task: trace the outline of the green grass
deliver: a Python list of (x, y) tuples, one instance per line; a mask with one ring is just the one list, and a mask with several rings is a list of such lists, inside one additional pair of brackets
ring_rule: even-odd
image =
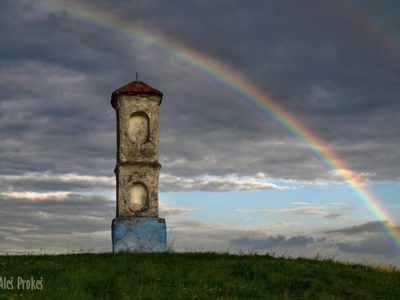
[[(119, 254), (88, 254), (21, 256), (0, 256), (0, 277), (14, 278), (14, 290), (0, 290), (0, 299), (213, 299), (400, 299), (400, 272), (395, 270), (380, 269), (359, 265), (344, 264), (326, 260), (293, 259), (277, 258), (269, 256), (246, 255), (242, 256), (224, 254), (202, 253), (174, 253), (152, 254), (123, 253)], [(30, 291), (17, 289), (16, 282), (18, 276), (26, 279), (32, 276), (36, 279), (43, 277), (43, 290)]]

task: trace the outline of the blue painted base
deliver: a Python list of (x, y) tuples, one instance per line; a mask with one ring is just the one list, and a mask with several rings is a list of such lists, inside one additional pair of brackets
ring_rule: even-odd
[(150, 217), (127, 217), (123, 218), (117, 218), (112, 221), (112, 235), (113, 251), (114, 253), (123, 251), (138, 252), (164, 252), (167, 250), (166, 239), (167, 236), (166, 231), (166, 224), (165, 219)]

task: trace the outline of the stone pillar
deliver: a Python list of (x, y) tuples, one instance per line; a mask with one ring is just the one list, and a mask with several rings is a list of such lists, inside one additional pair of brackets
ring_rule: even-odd
[(166, 224), (164, 219), (158, 217), (158, 187), (159, 173), (161, 166), (158, 161), (158, 143), (159, 109), (163, 95), (160, 91), (140, 81), (134, 81), (116, 90), (112, 94), (111, 104), (116, 111), (117, 119), (117, 164), (115, 169), (117, 185), (117, 196), (116, 217), (112, 223), (112, 232), (113, 252), (125, 251), (152, 252), (166, 251)]

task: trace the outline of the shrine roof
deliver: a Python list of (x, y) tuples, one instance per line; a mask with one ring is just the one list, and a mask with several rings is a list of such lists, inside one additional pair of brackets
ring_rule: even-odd
[(142, 94), (153, 95), (157, 95), (161, 97), (162, 100), (163, 95), (164, 94), (160, 91), (141, 81), (137, 80), (136, 80), (121, 87), (115, 90), (112, 94), (112, 98), (111, 102), (113, 107), (115, 108), (115, 101), (118, 95), (135, 95)]

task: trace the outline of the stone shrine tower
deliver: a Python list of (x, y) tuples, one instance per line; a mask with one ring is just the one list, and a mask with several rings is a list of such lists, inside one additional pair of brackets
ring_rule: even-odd
[(161, 166), (158, 161), (158, 143), (159, 109), (163, 95), (160, 91), (140, 81), (134, 81), (116, 90), (112, 94), (111, 104), (116, 111), (117, 121), (117, 164), (115, 169), (117, 185), (117, 196), (116, 217), (112, 224), (113, 252), (126, 251), (157, 252), (166, 250), (166, 227), (165, 220), (158, 217), (158, 187), (159, 173)]

